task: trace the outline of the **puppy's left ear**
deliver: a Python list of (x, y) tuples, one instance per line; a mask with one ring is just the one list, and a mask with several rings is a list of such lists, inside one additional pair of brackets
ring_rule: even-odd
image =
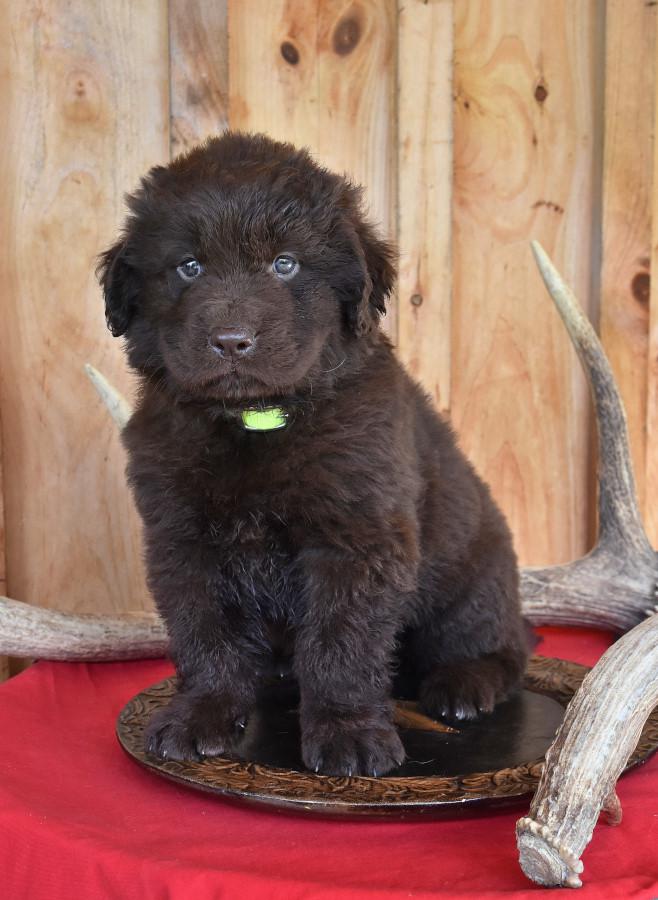
[(373, 229), (368, 223), (360, 222), (347, 227), (352, 248), (362, 271), (363, 278), (361, 295), (356, 302), (348, 307), (348, 323), (357, 336), (369, 333), (377, 323), (379, 319), (386, 311), (386, 301), (394, 288), (396, 273), (394, 261), (396, 253), (391, 245), (377, 237)]
[(126, 242), (120, 241), (101, 254), (96, 273), (104, 292), (106, 321), (109, 329), (115, 337), (123, 335), (127, 330), (137, 308), (137, 301), (140, 290), (140, 281), (138, 273), (129, 264), (126, 257)]

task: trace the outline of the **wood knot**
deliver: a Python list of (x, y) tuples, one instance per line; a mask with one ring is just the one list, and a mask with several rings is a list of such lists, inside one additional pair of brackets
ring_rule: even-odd
[(201, 82), (197, 82), (196, 84), (188, 84), (186, 88), (186, 104), (191, 107), (195, 106), (202, 105), (208, 96), (208, 87)]
[(334, 31), (332, 41), (333, 48), (335, 53), (341, 56), (345, 56), (351, 53), (357, 45), (361, 36), (361, 27), (358, 19), (353, 16), (347, 16), (339, 21)]
[(534, 93), (534, 97), (538, 103), (543, 104), (548, 96), (548, 90), (546, 85), (542, 78), (540, 79), (535, 88)]
[(533, 209), (537, 209), (541, 207), (544, 207), (550, 210), (559, 214), (564, 214), (564, 208), (558, 204), (554, 202), (545, 200), (537, 200), (532, 206)]
[(69, 119), (76, 122), (90, 122), (96, 120), (100, 114), (101, 100), (100, 91), (92, 76), (86, 71), (78, 70), (70, 73), (67, 78), (63, 106), (64, 115)]
[(422, 295), (416, 293), (410, 296), (410, 302), (414, 307), (419, 307), (423, 304), (423, 299)]
[(290, 41), (285, 41), (281, 44), (280, 51), (282, 56), (285, 61), (291, 65), (294, 66), (298, 64), (300, 59), (300, 53), (296, 46)]
[(644, 306), (648, 306), (650, 299), (650, 283), (651, 281), (649, 272), (638, 272), (633, 278), (631, 282), (631, 291), (635, 299)]

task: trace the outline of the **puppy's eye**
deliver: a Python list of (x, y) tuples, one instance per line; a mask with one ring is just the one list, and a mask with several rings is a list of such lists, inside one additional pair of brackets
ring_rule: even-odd
[(181, 278), (186, 281), (193, 281), (201, 275), (203, 271), (201, 264), (195, 258), (190, 258), (179, 265), (176, 270)]
[(299, 262), (292, 256), (287, 254), (283, 254), (276, 257), (272, 265), (272, 269), (277, 276), (284, 279), (288, 279), (296, 275), (299, 269)]

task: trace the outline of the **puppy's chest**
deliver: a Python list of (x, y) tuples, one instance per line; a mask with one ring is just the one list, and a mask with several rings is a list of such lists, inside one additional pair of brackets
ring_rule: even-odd
[(257, 505), (247, 508), (237, 505), (224, 504), (220, 501), (206, 504), (204, 516), (205, 531), (209, 540), (220, 547), (228, 555), (239, 554), (243, 557), (263, 559), (281, 560), (290, 557), (290, 548), (283, 521), (279, 521)]
[(289, 544), (297, 522), (305, 517), (309, 502), (304, 456), (290, 451), (278, 453), (271, 448), (263, 449), (261, 455), (252, 446), (231, 453), (222, 448), (214, 453), (209, 449), (203, 465), (198, 470), (201, 478), (200, 493), (205, 498), (207, 514), (230, 542), (245, 549), (268, 545)]
[(309, 537), (310, 521), (318, 512), (318, 498), (311, 495), (304, 457), (291, 440), (281, 447), (267, 438), (261, 442), (255, 440), (238, 443), (208, 441), (201, 455), (189, 460), (187, 466), (176, 473), (179, 480), (177, 494), (184, 492), (195, 498), (202, 540), (209, 546), (215, 559), (220, 560), (227, 577), (255, 596), (267, 599), (269, 604), (290, 606), (291, 598), (299, 595), (295, 580), (295, 559)]
[(294, 562), (295, 552), (285, 520), (275, 503), (268, 503), (266, 495), (251, 495), (244, 492), (237, 496), (223, 490), (221, 483), (213, 485), (207, 493), (203, 517), (204, 538), (211, 546), (227, 578), (239, 589), (243, 597), (248, 596), (263, 611), (268, 610), (273, 614), (284, 611), (288, 612), (296, 591), (294, 587)]

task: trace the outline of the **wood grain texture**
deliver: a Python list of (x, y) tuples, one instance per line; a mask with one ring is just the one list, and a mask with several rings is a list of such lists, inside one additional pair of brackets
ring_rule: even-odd
[(453, 0), (426, 3), (422, 0), (408, 0), (400, 7), (398, 25), (398, 239), (400, 258), (398, 297), (398, 351), (401, 359), (415, 378), (421, 382), (439, 410), (448, 413), (450, 404), (451, 346), (451, 304), (452, 270), (451, 247), (452, 219), (452, 108)]
[(640, 508), (645, 509), (647, 383), (651, 238), (651, 192), (653, 157), (653, 134), (656, 68), (656, 7), (645, 3), (630, 3), (625, 0), (606, 0), (606, 25), (605, 119), (603, 185), (603, 224), (600, 321), (602, 339), (624, 401), (627, 416)]
[(265, 5), (254, 0), (228, 0), (229, 34), (229, 123), (232, 128), (265, 132), (275, 138), (310, 147), (314, 152), (318, 153), (317, 45), (318, 3), (304, 0), (272, 0)]
[(148, 604), (141, 564), (140, 532), (124, 477), (124, 461), (116, 428), (84, 375), (83, 363), (92, 361), (127, 395), (131, 392), (120, 342), (112, 340), (105, 326), (101, 293), (94, 276), (96, 254), (114, 239), (124, 212), (122, 196), (148, 167), (169, 157), (166, 5), (161, 0), (121, 1), (109, 5), (47, 0), (8, 5), (0, 41), (0, 104), (11, 123), (0, 148), (1, 226), (6, 245), (0, 261), (0, 302), (4, 322), (0, 334), (0, 405), (2, 409), (9, 594), (20, 600), (82, 611), (135, 609)]
[[(395, 32), (396, 10), (394, 0), (314, 0), (274, 0), (263, 5), (256, 0), (229, 0), (229, 124), (233, 128), (266, 132), (274, 137), (308, 147), (319, 161), (364, 185), (366, 200), (372, 216), (387, 236), (395, 238)], [(386, 327), (394, 335), (395, 312), (393, 303)]]
[(583, 304), (589, 310), (595, 136), (599, 125), (595, 83), (601, 63), (596, 1), (588, 0), (579, 3), (505, 0), (495, 3), (455, 0), (455, 155), (451, 413), (464, 447), (502, 505), (510, 521), (521, 561), (528, 564), (559, 562), (583, 554), (587, 540), (589, 404), (585, 382), (559, 320), (545, 296), (528, 247), (530, 237), (541, 241)]
[[(359, 0), (353, 3), (342, 0), (323, 0), (319, 5), (318, 52), (318, 146), (321, 160), (336, 171), (344, 171), (365, 189), (366, 204), (370, 217), (387, 237), (397, 240), (395, 216), (397, 154), (396, 149), (396, 28), (397, 10), (395, 0)], [(393, 340), (397, 339), (397, 306), (394, 300), (389, 305), (384, 327)]]
[(658, 278), (656, 274), (658, 270), (658, 130), (658, 83), (654, 82), (653, 88), (654, 98), (654, 125), (652, 197), (652, 244), (650, 269), (653, 274), (650, 284), (650, 314), (647, 365), (646, 440), (647, 442), (645, 488), (645, 516), (648, 536), (654, 547), (658, 548), (658, 461)]
[(170, 107), (171, 123), (171, 153), (175, 155), (186, 150), (208, 137), (224, 130), (228, 124), (228, 84), (229, 78), (228, 57), (227, 0), (192, 4), (179, 0), (168, 0), (169, 18)]

